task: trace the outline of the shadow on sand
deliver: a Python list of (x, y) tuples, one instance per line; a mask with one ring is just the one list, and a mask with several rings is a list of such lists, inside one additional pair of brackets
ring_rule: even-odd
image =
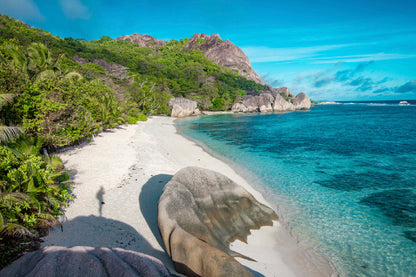
[(173, 266), (172, 262), (166, 253), (153, 248), (148, 241), (131, 226), (122, 222), (115, 220), (91, 215), (89, 216), (80, 216), (68, 221), (62, 223), (63, 227), (63, 231), (57, 228), (50, 232), (43, 246), (52, 245), (69, 247), (78, 246), (104, 247), (111, 248), (120, 248), (143, 253), (154, 257), (160, 260), (165, 264), (169, 263)]
[(165, 174), (160, 174), (150, 178), (143, 186), (141, 192), (139, 196), (139, 200), (140, 208), (145, 219), (153, 234), (162, 248), (165, 249), (165, 247), (160, 234), (157, 222), (158, 214), (158, 202), (161, 195), (166, 184), (170, 181), (173, 176)]

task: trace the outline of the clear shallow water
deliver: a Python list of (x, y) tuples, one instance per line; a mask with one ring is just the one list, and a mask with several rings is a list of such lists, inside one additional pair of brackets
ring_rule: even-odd
[(306, 241), (330, 259), (342, 276), (416, 276), (416, 105), (402, 106), (390, 103), (358, 104), (315, 106), (308, 112), (297, 112), (282, 114), (216, 115), (178, 121), (178, 128), (186, 135), (201, 142), (213, 152), (238, 164), (242, 173), (257, 184), (263, 184), (261, 190), (278, 208), (282, 220), (300, 240)]

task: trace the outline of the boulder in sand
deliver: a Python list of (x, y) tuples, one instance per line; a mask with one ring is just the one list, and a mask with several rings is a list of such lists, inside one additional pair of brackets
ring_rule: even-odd
[(197, 109), (197, 102), (187, 99), (188, 98), (176, 97), (178, 98), (173, 98), (169, 101), (169, 105), (173, 107), (172, 108), (171, 117), (184, 117), (199, 113), (201, 112)]
[(34, 277), (61, 276), (124, 276), (148, 276), (152, 277), (167, 276), (171, 276), (163, 264), (155, 258), (141, 253), (117, 248), (112, 249), (106, 248), (96, 248), (84, 246), (76, 246), (71, 248), (55, 246), (50, 246), (27, 254), (22, 257), (9, 266), (0, 271), (0, 276), (17, 276), (30, 276)]
[(196, 167), (188, 167), (178, 171), (165, 187), (158, 204), (158, 226), (167, 251), (174, 263), (177, 271), (188, 276), (254, 276), (252, 272), (236, 261), (233, 257), (239, 257), (250, 259), (229, 249), (229, 244), (236, 239), (246, 242), (247, 237), (250, 233), (250, 229), (258, 229), (262, 226), (273, 225), (272, 220), (277, 220), (277, 215), (272, 209), (260, 203), (246, 190), (222, 174), (209, 170)]

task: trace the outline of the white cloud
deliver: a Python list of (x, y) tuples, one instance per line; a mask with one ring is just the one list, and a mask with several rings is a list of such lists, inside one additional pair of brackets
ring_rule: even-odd
[(337, 49), (355, 46), (359, 44), (339, 44), (335, 45), (327, 45), (308, 47), (279, 48), (259, 47), (248, 47), (242, 48), (243, 50), (249, 58), (251, 62), (256, 63), (279, 62), (283, 63), (300, 62), (308, 62), (314, 64), (333, 64), (341, 62), (345, 63), (354, 62), (362, 62), (399, 59), (415, 58), (416, 54), (381, 53), (362, 54), (352, 55), (332, 55), (325, 52)]
[(293, 61), (297, 61), (301, 60), (310, 59), (318, 55), (318, 53), (340, 48), (349, 47), (357, 44), (338, 44), (336, 45), (327, 45), (307, 47), (278, 48), (260, 47), (247, 47), (241, 48), (244, 52), (249, 58), (251, 62), (272, 62)]
[(0, 3), (0, 12), (4, 14), (18, 18), (22, 20), (26, 20), (30, 19), (37, 20), (43, 20), (44, 18), (36, 4), (31, 0), (1, 0)]
[(321, 57), (317, 59), (314, 63), (321, 64), (325, 63), (344, 62), (346, 63), (351, 62), (363, 62), (374, 61), (387, 60), (402, 59), (415, 58), (416, 56), (415, 54), (411, 54), (383, 53), (374, 53), (376, 54), (356, 55), (341, 56), (327, 57)]
[(87, 6), (83, 5), (81, 1), (79, 0), (60, 0), (60, 4), (63, 12), (68, 19), (88, 19), (91, 15), (91, 14)]

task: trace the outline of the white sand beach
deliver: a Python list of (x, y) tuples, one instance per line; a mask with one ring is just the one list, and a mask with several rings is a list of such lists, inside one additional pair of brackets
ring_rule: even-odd
[[(73, 171), (75, 200), (70, 203), (62, 219), (64, 229), (55, 228), (44, 240), (43, 246), (53, 245), (68, 246), (80, 245), (98, 247), (117, 247), (149, 254), (161, 260), (174, 273), (173, 264), (164, 249), (157, 225), (157, 208), (158, 200), (164, 186), (177, 171), (188, 166), (197, 166), (217, 171), (227, 176), (248, 190), (261, 202), (266, 202), (262, 196), (256, 191), (228, 165), (205, 152), (202, 148), (176, 132), (173, 118), (166, 117), (152, 117), (146, 122), (140, 122), (136, 125), (126, 125), (100, 134), (91, 143), (65, 151), (59, 154), (67, 168)], [(231, 244), (232, 249), (258, 261), (256, 262), (238, 259), (242, 263), (255, 272), (259, 276), (331, 276), (332, 272), (329, 263), (321, 257), (310, 259), (308, 252), (294, 246), (293, 240), (277, 221), (273, 227), (264, 227), (259, 230), (254, 230), (248, 239), (248, 245), (238, 241)]]

